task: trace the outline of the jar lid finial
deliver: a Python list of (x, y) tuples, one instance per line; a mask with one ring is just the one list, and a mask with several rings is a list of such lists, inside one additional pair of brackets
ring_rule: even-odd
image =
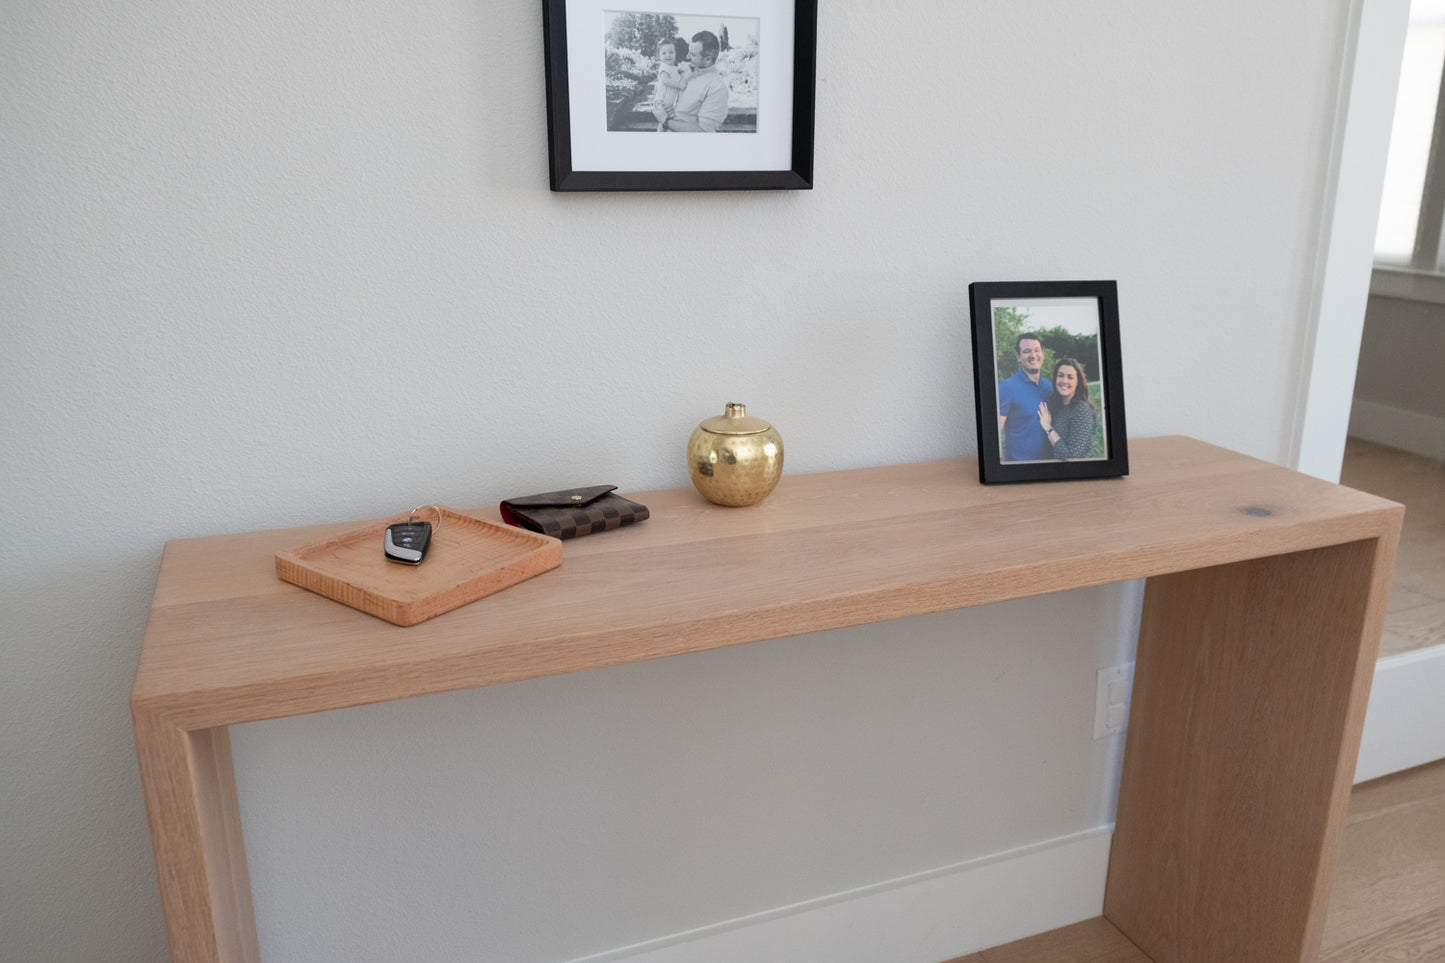
[(704, 430), (720, 434), (735, 435), (752, 434), (772, 429), (772, 425), (767, 421), (748, 415), (744, 404), (730, 402), (725, 405), (725, 414), (704, 420), (699, 427)]

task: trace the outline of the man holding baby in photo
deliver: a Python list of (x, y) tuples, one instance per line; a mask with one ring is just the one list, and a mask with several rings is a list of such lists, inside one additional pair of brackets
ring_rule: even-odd
[(688, 76), (675, 64), (666, 64), (668, 41), (659, 44), (660, 67), (653, 113), (658, 120), (659, 130), (686, 132), (717, 132), (728, 115), (729, 91), (727, 82), (715, 67), (721, 49), (718, 37), (710, 31), (700, 31), (692, 36), (688, 57), (691, 72)]

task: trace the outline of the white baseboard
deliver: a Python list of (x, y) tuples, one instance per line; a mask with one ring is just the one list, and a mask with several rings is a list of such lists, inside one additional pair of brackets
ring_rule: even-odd
[(1436, 459), (1445, 460), (1445, 418), (1355, 398), (1349, 418), (1348, 433), (1353, 436)]
[(1376, 667), (1355, 776), (1357, 783), (1445, 758), (1445, 644), (1381, 659)]
[[(575, 959), (571, 963), (861, 963), (935, 963), (1101, 914), (1113, 826), (1103, 827), (993, 855)], [(1382, 659), (1377, 666), (1354, 781), (1361, 782), (1445, 757), (1445, 645)]]
[(1101, 915), (1113, 826), (1104, 827), (994, 855), (577, 959), (570, 963), (800, 963), (933, 963)]

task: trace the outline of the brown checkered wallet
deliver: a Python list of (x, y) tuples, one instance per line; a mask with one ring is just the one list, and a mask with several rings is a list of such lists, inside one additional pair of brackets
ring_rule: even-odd
[(564, 539), (605, 531), (645, 520), (649, 517), (649, 510), (644, 506), (615, 494), (616, 486), (592, 486), (526, 496), (502, 501), (500, 507), (502, 518), (509, 524)]

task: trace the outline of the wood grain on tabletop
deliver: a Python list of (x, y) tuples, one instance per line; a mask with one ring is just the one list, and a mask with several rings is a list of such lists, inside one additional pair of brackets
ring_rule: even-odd
[(612, 532), (568, 541), (562, 566), (414, 627), (393, 626), (277, 579), (274, 553), (357, 526), (350, 523), (168, 542), (133, 696), (197, 728), (511, 681), (1133, 578), (1377, 535), (1398, 506), (1186, 438), (1136, 441), (1130, 478), (981, 487), (973, 458), (788, 477), (762, 505), (741, 509), (712, 506), (690, 488), (628, 494), (652, 509), (651, 520)]

